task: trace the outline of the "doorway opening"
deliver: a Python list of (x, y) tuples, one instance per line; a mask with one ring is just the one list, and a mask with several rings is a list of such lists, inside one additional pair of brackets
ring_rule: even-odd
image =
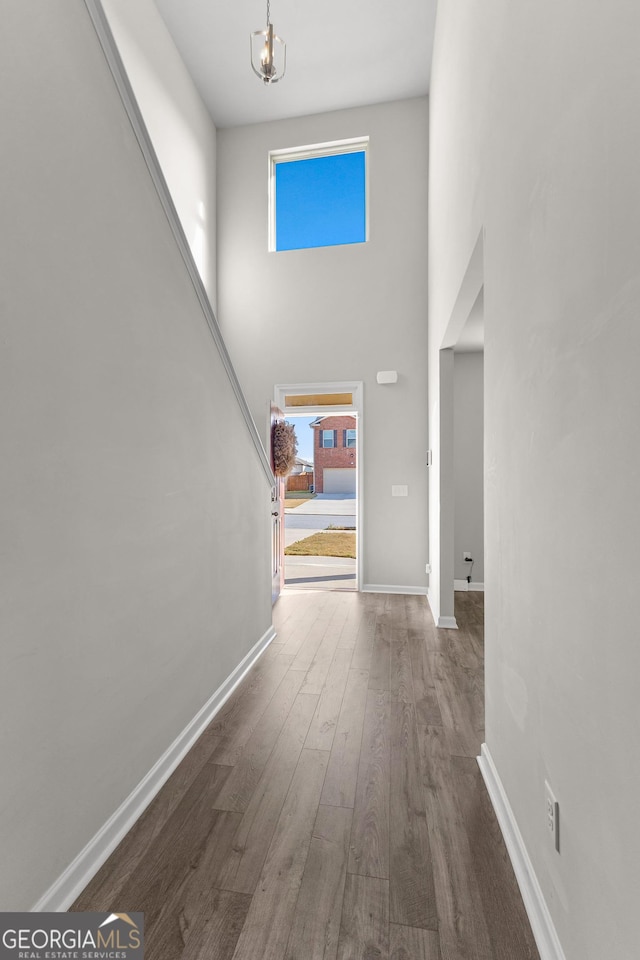
[(359, 589), (361, 540), (361, 415), (359, 404), (360, 384), (325, 384), (276, 386), (276, 402), (286, 419), (295, 428), (298, 451), (295, 467), (283, 485), (283, 588), (290, 590), (354, 591)]
[(482, 287), (468, 320), (453, 350), (453, 463), (454, 497), (453, 552), (454, 593), (454, 615), (459, 628), (463, 630), (473, 628), (465, 635), (475, 637), (474, 625), (482, 631), (484, 624), (484, 340), (483, 289)]
[(433, 476), (431, 504), (432, 534), (438, 565), (434, 588), (437, 593), (432, 599), (437, 627), (458, 629), (454, 606), (457, 592), (484, 592), (484, 386), (484, 232), (480, 231), (439, 349), (437, 393), (435, 406), (434, 429), (438, 451), (439, 469)]

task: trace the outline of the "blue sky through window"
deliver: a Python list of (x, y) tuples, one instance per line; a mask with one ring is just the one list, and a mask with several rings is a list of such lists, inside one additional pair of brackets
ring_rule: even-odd
[(276, 251), (365, 242), (366, 236), (365, 151), (359, 151), (276, 163), (275, 168), (276, 202), (275, 220), (276, 224)]
[(317, 417), (300, 417), (292, 416), (287, 418), (289, 422), (293, 424), (295, 428), (298, 451), (298, 456), (309, 461), (313, 462), (314, 454), (313, 440), (315, 431), (310, 428), (311, 423)]

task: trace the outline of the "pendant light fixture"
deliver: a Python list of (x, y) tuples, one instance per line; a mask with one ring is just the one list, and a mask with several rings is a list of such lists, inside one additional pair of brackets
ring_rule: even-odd
[(270, 21), (270, 0), (267, 0), (267, 24), (266, 29), (253, 32), (250, 36), (251, 65), (254, 72), (265, 84), (276, 83), (284, 77), (286, 69), (286, 44), (280, 37), (275, 34), (273, 26)]

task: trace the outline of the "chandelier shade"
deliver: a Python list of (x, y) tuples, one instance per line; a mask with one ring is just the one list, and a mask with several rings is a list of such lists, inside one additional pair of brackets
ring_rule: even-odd
[(273, 25), (270, 21), (270, 2), (267, 0), (267, 24), (264, 30), (253, 31), (250, 36), (250, 44), (251, 66), (254, 73), (266, 84), (276, 83), (284, 77), (286, 70), (286, 43), (275, 33)]

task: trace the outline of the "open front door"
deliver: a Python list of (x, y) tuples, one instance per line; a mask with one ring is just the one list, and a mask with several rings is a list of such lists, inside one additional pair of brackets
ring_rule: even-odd
[[(284, 579), (284, 488), (285, 482), (283, 478), (276, 477), (271, 496), (272, 544), (272, 605), (278, 600)], [(271, 466), (275, 472), (273, 449), (273, 430), (275, 423), (284, 419), (283, 411), (272, 403), (270, 417), (270, 444)]]

